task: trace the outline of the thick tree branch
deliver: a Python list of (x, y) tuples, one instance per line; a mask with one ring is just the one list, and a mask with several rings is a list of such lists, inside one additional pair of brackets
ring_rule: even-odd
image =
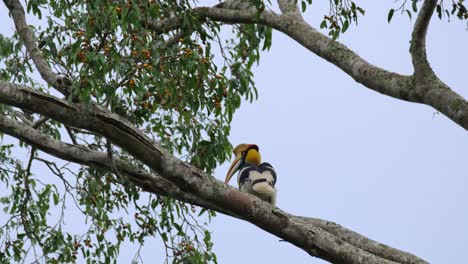
[(351, 230), (345, 228), (339, 225), (332, 222), (326, 221), (320, 219), (310, 218), (304, 218), (304, 221), (308, 222), (317, 226), (325, 230), (336, 237), (345, 241), (355, 246), (359, 247), (368, 252), (378, 252), (377, 254), (383, 258), (397, 263), (416, 263), (413, 261), (420, 261), (412, 255), (400, 254), (399, 250), (393, 248), (373, 240), (367, 238)]
[[(434, 76), (422, 80), (416, 76), (407, 76), (385, 70), (375, 66), (366, 61), (343, 44), (332, 40), (318, 31), (303, 20), (289, 16), (279, 15), (266, 11), (258, 15), (253, 10), (230, 10), (218, 8), (201, 7), (194, 9), (200, 16), (225, 23), (255, 23), (267, 25), (284, 33), (315, 54), (340, 68), (356, 81), (368, 88), (375, 91), (401, 100), (426, 104), (433, 107), (464, 128), (468, 130), (468, 102), (462, 97)], [(430, 13), (431, 5), (425, 3), (424, 14)]]
[(18, 0), (3, 0), (13, 18), (15, 25), (16, 29), (18, 33), (25, 45), (27, 51), (30, 55), (35, 65), (41, 76), (49, 85), (53, 87), (66, 96), (70, 94), (72, 82), (67, 77), (58, 75), (52, 71), (38, 47), (38, 46), (31, 30), (26, 23), (26, 19), (24, 10), (21, 4)]
[(290, 16), (279, 15), (265, 10), (259, 16), (256, 10), (249, 9), (237, 10), (213, 7), (200, 7), (193, 9), (199, 16), (205, 18), (226, 23), (255, 23), (267, 25), (286, 34), (314, 53), (340, 68), (355, 80), (368, 88), (383, 94), (402, 100), (430, 105), (464, 128), (468, 130), (468, 102), (463, 98), (439, 80), (431, 83), (427, 81), (423, 82), (414, 76), (407, 76), (385, 70), (375, 66), (366, 61), (343, 44), (332, 40), (318, 31), (303, 20)]
[(160, 34), (167, 33), (171, 31), (179, 29), (182, 25), (182, 21), (183, 20), (178, 17), (173, 17), (175, 18), (167, 18), (163, 20), (156, 21), (146, 20), (142, 21), (143, 24), (148, 28), (155, 32)]
[(235, 23), (260, 23), (267, 24), (267, 21), (272, 22), (274, 17), (279, 17), (275, 13), (268, 11), (264, 11), (257, 15), (257, 11), (252, 9), (231, 9), (212, 7), (199, 7), (194, 9), (194, 12), (201, 17), (208, 18), (212, 20), (217, 21), (234, 24)]
[(425, 0), (419, 13), (413, 29), (410, 50), (414, 71), (415, 84), (414, 89), (421, 99), (419, 102), (432, 106), (468, 130), (468, 102), (462, 97), (450, 89), (450, 87), (440, 80), (433, 71), (427, 59), (426, 46), (426, 40), (427, 30), (437, 4), (438, 0)]
[(415, 73), (416, 77), (434, 75), (432, 70), (427, 59), (426, 50), (426, 39), (427, 31), (430, 21), (435, 9), (437, 4), (437, 0), (428, 0), (424, 1), (415, 23), (412, 34), (411, 44), (410, 48), (410, 52)]
[(230, 23), (260, 23), (274, 28), (286, 34), (314, 53), (340, 68), (357, 81), (376, 91), (393, 97), (412, 101), (416, 101), (416, 96), (407, 89), (411, 82), (410, 76), (405, 76), (386, 71), (367, 62), (344, 45), (338, 42), (332, 40), (312, 27), (304, 21), (286, 16), (281, 16), (265, 11), (260, 16), (256, 16), (254, 12), (245, 10), (226, 10), (215, 8), (205, 8), (197, 8), (198, 13), (203, 16), (218, 21)]
[[(334, 233), (339, 232), (340, 237), (313, 222), (316, 220), (291, 215), (253, 196), (230, 187), (208, 175), (175, 158), (158, 144), (147, 137), (127, 121), (105, 109), (92, 105), (87, 104), (71, 103), (27, 88), (27, 87), (0, 81), (0, 102), (44, 115), (70, 126), (86, 129), (104, 136), (128, 152), (154, 170), (164, 179), (175, 184), (182, 192), (192, 194), (198, 204), (202, 204), (208, 208), (220, 211), (250, 222), (267, 231), (303, 249), (310, 254), (335, 263), (398, 263), (394, 261), (385, 257), (388, 247), (383, 247), (375, 243), (371, 251), (368, 244), (362, 246), (362, 241), (369, 240), (353, 232), (343, 233), (343, 229), (334, 229)], [(395, 258), (403, 261), (399, 263), (425, 263), (424, 261), (408, 253), (394, 249), (397, 255), (402, 255)], [(107, 156), (104, 152), (100, 157), (86, 157), (90, 165), (96, 164), (96, 160), (103, 159), (107, 168), (112, 168)], [(41, 149), (49, 153), (56, 151), (46, 147), (53, 145), (49, 143), (43, 145)], [(325, 225), (332, 227), (338, 225), (324, 221)], [(6, 131), (5, 125), (0, 123), (1, 130)], [(73, 145), (66, 144), (67, 148), (72, 149)], [(33, 144), (33, 142), (24, 138), (20, 138)], [(71, 157), (68, 159), (80, 163)], [(146, 190), (152, 190), (147, 185)]]
[(35, 121), (34, 122), (31, 126), (34, 128), (38, 128), (39, 127), (49, 119), (49, 118), (44, 116)]
[[(113, 165), (109, 159), (107, 153), (91, 150), (82, 146), (74, 145), (59, 141), (41, 133), (37, 130), (0, 114), (0, 131), (25, 142), (45, 152), (58, 158), (79, 164), (106, 169), (112, 172)], [(196, 204), (194, 197), (189, 194), (182, 192), (176, 185), (157, 175), (151, 174), (131, 165), (120, 159), (114, 157), (115, 166), (131, 180), (135, 184), (145, 190), (155, 194), (168, 196), (180, 200)]]

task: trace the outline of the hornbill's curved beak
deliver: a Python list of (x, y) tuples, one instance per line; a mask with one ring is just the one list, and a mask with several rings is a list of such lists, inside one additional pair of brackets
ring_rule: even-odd
[(238, 170), (243, 163), (244, 162), (243, 157), (244, 156), (242, 153), (238, 153), (240, 154), (236, 155), (235, 159), (231, 165), (226, 176), (225, 183), (228, 184), (228, 183), (237, 170)]
[[(235, 173), (237, 171), (247, 162), (254, 163), (254, 165), (258, 165), (260, 162), (260, 155), (258, 151), (258, 146), (254, 144), (241, 144), (236, 147), (233, 151), (235, 155), (235, 158), (233, 162), (230, 167), (226, 176), (225, 183), (227, 184)], [(255, 154), (252, 161), (248, 160), (249, 158), (247, 154), (248, 154), (249, 150), (254, 150)]]

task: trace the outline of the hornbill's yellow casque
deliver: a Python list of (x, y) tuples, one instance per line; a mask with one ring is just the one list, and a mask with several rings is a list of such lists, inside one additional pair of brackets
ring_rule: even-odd
[(261, 163), (261, 158), (258, 146), (253, 144), (241, 144), (234, 148), (235, 160), (231, 165), (226, 176), (225, 183), (227, 184), (235, 173), (237, 171), (239, 171), (238, 176), (238, 184), (241, 191), (247, 192), (256, 196), (263, 200), (275, 205), (276, 201), (276, 191), (275, 187), (276, 179), (276, 174), (271, 164), (267, 163)]

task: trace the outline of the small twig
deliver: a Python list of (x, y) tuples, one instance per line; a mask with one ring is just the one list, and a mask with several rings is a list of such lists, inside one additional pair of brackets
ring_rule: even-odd
[(28, 203), (31, 198), (31, 192), (29, 186), (29, 177), (31, 173), (32, 162), (34, 159), (36, 148), (32, 146), (30, 156), (26, 170), (23, 175), (24, 187), (24, 191), (22, 199), (20, 216), (26, 235), (31, 241), (36, 241), (43, 249), (44, 246), (39, 238), (36, 233), (31, 231), (30, 226), (29, 220), (27, 219)]
[(74, 134), (73, 133), (72, 129), (68, 126), (65, 126), (67, 132), (70, 138), (73, 143), (73, 144), (78, 145), (77, 140)]
[(227, 56), (224, 50), (223, 46), (221, 42), (221, 40), (218, 33), (217, 35), (216, 33), (217, 40), (218, 46), (219, 44), (221, 54), (222, 56), (225, 60), (226, 61), (228, 60)]
[(125, 182), (125, 178), (119, 171), (116, 165), (115, 161), (113, 157), (112, 149), (112, 145), (109, 139), (106, 139), (107, 151), (108, 156), (112, 170), (121, 180), (123, 182)]
[(169, 18), (162, 20), (157, 21), (149, 20), (143, 20), (141, 21), (143, 25), (156, 33), (160, 34), (167, 33), (173, 30), (179, 29), (182, 25), (182, 21), (183, 20), (178, 17), (172, 17), (174, 18)]
[(35, 159), (44, 163), (49, 169), (52, 173), (61, 179), (64, 184), (66, 191), (68, 191), (71, 189), (80, 189), (79, 187), (75, 187), (66, 180), (60, 168), (58, 168), (56, 164), (53, 162), (43, 159), (39, 157), (36, 157)]

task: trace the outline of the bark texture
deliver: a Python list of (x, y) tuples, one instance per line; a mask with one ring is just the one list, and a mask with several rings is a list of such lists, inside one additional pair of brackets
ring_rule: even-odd
[[(19, 139), (47, 153), (62, 159), (84, 165), (98, 167), (112, 171), (116, 168), (129, 180), (145, 191), (170, 197), (220, 212), (249, 222), (303, 249), (311, 255), (335, 263), (426, 263), (425, 261), (409, 253), (379, 243), (330, 221), (292, 215), (253, 196), (230, 187), (203, 172), (176, 158), (124, 118), (103, 107), (90, 103), (71, 102), (19, 85), (0, 80), (0, 103), (43, 115), (42, 122), (50, 118), (68, 126), (87, 130), (103, 136), (152, 169), (151, 173), (135, 167), (118, 158), (110, 159), (107, 153), (96, 151), (74, 144), (68, 144), (43, 134), (32, 124), (21, 122), (0, 114), (0, 131)], [(437, 0), (425, 0), (414, 28), (410, 50), (415, 71), (411, 76), (400, 75), (372, 65), (344, 45), (330, 39), (305, 22), (293, 0), (278, 0), (282, 15), (265, 10), (258, 15), (256, 10), (238, 5), (233, 1), (212, 7), (195, 7), (194, 12), (201, 18), (227, 23), (256, 23), (266, 25), (284, 33), (314, 53), (338, 67), (365, 87), (398, 99), (430, 105), (464, 128), (468, 130), (468, 105), (466, 100), (453, 91), (434, 74), (428, 62), (425, 49), (425, 38), (428, 26), (436, 5)], [(71, 94), (71, 83), (67, 78), (59, 76), (51, 70), (41, 53), (26, 22), (23, 8), (19, 2), (14, 0), (4, 0), (14, 20), (18, 32), (43, 79), (49, 84), (65, 95)], [(144, 21), (149, 29), (158, 32), (176, 31), (181, 25), (179, 18), (169, 18), (161, 22)]]

